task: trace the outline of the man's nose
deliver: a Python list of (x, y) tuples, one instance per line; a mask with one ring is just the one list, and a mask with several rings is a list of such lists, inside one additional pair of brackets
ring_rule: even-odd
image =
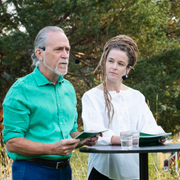
[(63, 51), (61, 55), (62, 58), (64, 58), (68, 59), (69, 57), (69, 51), (68, 51), (65, 49), (63, 49)]

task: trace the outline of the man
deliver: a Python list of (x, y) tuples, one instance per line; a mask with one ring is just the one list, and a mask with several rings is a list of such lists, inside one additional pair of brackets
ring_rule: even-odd
[(34, 180), (41, 179), (46, 180), (54, 179), (67, 180), (71, 180), (71, 169), (69, 163), (69, 158), (71, 157), (71, 153), (77, 146), (86, 145), (96, 145), (97, 137), (89, 139), (83, 143), (81, 143), (76, 139), (72, 139), (80, 133), (77, 130), (77, 122), (76, 97), (74, 89), (70, 82), (61, 77), (66, 74), (68, 70), (70, 47), (68, 39), (61, 28), (49, 26), (42, 29), (37, 36), (34, 43), (34, 54), (32, 55), (33, 63), (36, 67), (33, 72), (15, 82), (7, 94), (3, 103), (4, 119), (3, 123), (4, 127), (3, 134), (4, 143), (6, 143), (8, 156), (13, 159), (12, 172), (13, 180), (19, 179)]

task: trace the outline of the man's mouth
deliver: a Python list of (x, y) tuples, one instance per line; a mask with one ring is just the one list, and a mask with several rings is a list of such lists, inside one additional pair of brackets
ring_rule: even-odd
[(57, 64), (60, 65), (61, 68), (66, 69), (68, 66), (68, 62), (67, 61), (65, 62), (66, 61), (62, 61)]
[(68, 60), (66, 59), (62, 60), (58, 63), (61, 65), (67, 65), (68, 64)]

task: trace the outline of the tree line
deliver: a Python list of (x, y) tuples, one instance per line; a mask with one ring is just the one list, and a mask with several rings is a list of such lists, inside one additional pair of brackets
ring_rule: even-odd
[(94, 71), (98, 64), (105, 42), (115, 36), (120, 34), (124, 34), (129, 36), (137, 42), (139, 50), (138, 62), (130, 73), (128, 79), (124, 82), (129, 86), (139, 90), (145, 95), (147, 102), (157, 121), (167, 132), (178, 132), (180, 127), (180, 97), (179, 93), (180, 77), (180, 71), (179, 67), (180, 61), (180, 45), (179, 41), (180, 33), (180, 3), (176, 0), (90, 0), (50, 0), (0, 0), (0, 9), (1, 13), (0, 20), (0, 102), (1, 105), (8, 90), (15, 81), (20, 77), (24, 76), (33, 71), (31, 57), (33, 50), (33, 43), (36, 35), (41, 28), (51, 25), (61, 27), (65, 32), (70, 41), (71, 49), (71, 53), (80, 60), (80, 64), (75, 64), (74, 60), (70, 56), (69, 72), (65, 77), (74, 85), (77, 95), (78, 122), (79, 126), (82, 125), (81, 114), (81, 98), (84, 92), (95, 86), (101, 82), (100, 70)]

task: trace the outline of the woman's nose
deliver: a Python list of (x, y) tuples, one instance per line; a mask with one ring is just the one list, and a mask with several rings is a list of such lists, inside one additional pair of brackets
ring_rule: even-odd
[(112, 65), (113, 69), (115, 69), (117, 68), (117, 63), (113, 63), (113, 67)]

